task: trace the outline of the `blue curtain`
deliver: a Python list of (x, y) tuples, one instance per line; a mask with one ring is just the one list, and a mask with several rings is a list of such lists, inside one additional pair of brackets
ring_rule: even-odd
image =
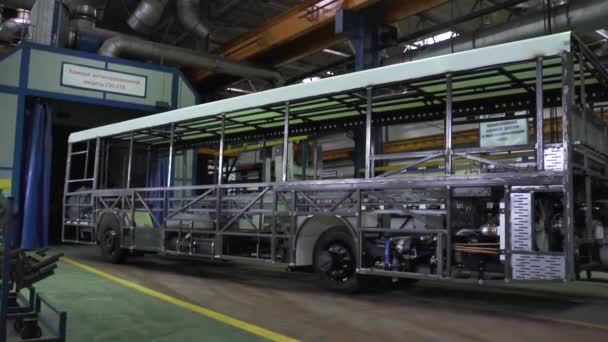
[(52, 130), (51, 113), (47, 104), (36, 100), (31, 111), (26, 137), (29, 141), (26, 152), (27, 159), (25, 185), (25, 192), (23, 208), (23, 224), (21, 238), (21, 247), (30, 249), (48, 246), (50, 205), (50, 188), (52, 148)]

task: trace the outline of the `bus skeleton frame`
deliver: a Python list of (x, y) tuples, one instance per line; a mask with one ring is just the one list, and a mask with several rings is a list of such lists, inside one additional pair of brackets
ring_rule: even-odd
[[(454, 260), (459, 249), (476, 249), (454, 242), (457, 231), (453, 228), (455, 189), (490, 188), (500, 193), (499, 226), (501, 277), (486, 277), (482, 268), (475, 280), (573, 280), (580, 270), (605, 268), (597, 259), (580, 259), (581, 246), (601, 242), (594, 238), (592, 210), (586, 210), (583, 229), (575, 227), (575, 198), (579, 192), (587, 209), (599, 198), (592, 184), (604, 184), (608, 176), (607, 131), (605, 121), (597, 117), (598, 104), (607, 98), (608, 74), (578, 39), (569, 32), (366, 71), (211, 103), (72, 134), (69, 141), (64, 201), (63, 242), (96, 243), (105, 237), (97, 228), (103, 215), (110, 213), (120, 222), (120, 231), (109, 238), (117, 238), (122, 249), (172, 255), (229, 259), (253, 258), (295, 266), (311, 266), (315, 242), (332, 225), (308, 224), (325, 216), (347, 228), (355, 244), (356, 273), (402, 278), (455, 280), (459, 261)], [(362, 126), (365, 133), (365, 178), (320, 180), (315, 166), (313, 180), (289, 180), (289, 162), (282, 162), (280, 178), (275, 182), (225, 184), (225, 144), (282, 137), (282, 161), (287, 161), (291, 135), (312, 135), (326, 131), (347, 130)], [(503, 120), (514, 119), (506, 113), (526, 109), (536, 142), (523, 145), (483, 147), (454, 147), (454, 126), (473, 116), (472, 122), (486, 122), (488, 113), (505, 113)], [(444, 119), (444, 149), (379, 154), (374, 147), (373, 126)], [(366, 263), (365, 242), (369, 237), (420, 236), (432, 236), (434, 253), (431, 267), (405, 271), (389, 262)], [(174, 186), (173, 180), (177, 153), (210, 144), (219, 144), (215, 185)], [(563, 249), (558, 251), (541, 251), (533, 247), (535, 196), (558, 196), (563, 206)], [(168, 161), (165, 186), (133, 187), (133, 155), (146, 149), (149, 169), (151, 150), (166, 149)], [(439, 217), (444, 223), (441, 229), (390, 228), (380, 222), (383, 215), (416, 218)], [(109, 188), (110, 149), (120, 145), (128, 149), (124, 187)], [(561, 108), (560, 136), (557, 142), (545, 143), (545, 108)], [(407, 175), (409, 169), (434, 160), (442, 160), (441, 175)], [(474, 162), (487, 171), (476, 174), (455, 174), (455, 160)], [(504, 162), (487, 156), (513, 153), (527, 150), (529, 163)], [(257, 244), (255, 252), (231, 253), (227, 243), (241, 239)], [(409, 160), (397, 169), (376, 175), (376, 165), (397, 160)], [(147, 213), (154, 228), (137, 226), (137, 212)], [(83, 172), (74, 177), (73, 163), (75, 157), (85, 158)], [(210, 218), (209, 226), (197, 227), (196, 215)], [(469, 86), (465, 83), (482, 77), (490, 83)], [(405, 92), (374, 95), (400, 86)], [(331, 117), (332, 113), (353, 110), (355, 114)], [(260, 246), (268, 246), (268, 256), (260, 252)], [(560, 73), (552, 74), (548, 70), (559, 67)], [(508, 95), (508, 87), (521, 90)], [(425, 91), (440, 86), (440, 92)], [(583, 186), (574, 189), (575, 180)], [(90, 209), (88, 217), (80, 213)]]

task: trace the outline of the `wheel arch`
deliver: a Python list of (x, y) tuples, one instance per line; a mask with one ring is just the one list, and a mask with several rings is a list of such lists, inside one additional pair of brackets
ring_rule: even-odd
[(298, 230), (296, 235), (295, 266), (313, 266), (313, 255), (316, 244), (320, 236), (329, 229), (337, 227), (344, 227), (349, 231), (355, 242), (357, 238), (357, 234), (353, 225), (349, 220), (342, 217), (334, 216), (311, 216), (299, 225)]
[[(100, 212), (96, 221), (96, 242), (100, 243), (102, 236), (103, 232), (106, 227), (110, 226), (114, 228), (117, 233), (120, 233), (121, 225), (121, 219), (118, 213), (110, 210)], [(118, 234), (119, 239), (121, 234)]]

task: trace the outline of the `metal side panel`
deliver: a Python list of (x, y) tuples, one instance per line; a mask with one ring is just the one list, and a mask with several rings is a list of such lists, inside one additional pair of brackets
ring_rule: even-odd
[(558, 280), (565, 279), (565, 256), (545, 255), (512, 254), (512, 258), (513, 280)]
[(510, 198), (511, 202), (511, 245), (513, 251), (532, 251), (532, 193), (512, 193)]

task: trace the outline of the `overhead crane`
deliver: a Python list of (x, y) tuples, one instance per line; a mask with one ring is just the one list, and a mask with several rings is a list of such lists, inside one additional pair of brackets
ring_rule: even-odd
[[(384, 23), (391, 23), (422, 12), (447, 2), (447, 0), (388, 0), (384, 1), (374, 0), (308, 0), (273, 18), (261, 26), (241, 36), (219, 49), (217, 54), (237, 60), (249, 60), (277, 65), (288, 62), (330, 46), (348, 38), (343, 35), (337, 34), (334, 27), (336, 14), (342, 9), (354, 11), (360, 11), (376, 5), (379, 15)], [(197, 83), (211, 75), (210, 71), (203, 69), (196, 69), (189, 73), (190, 79), (193, 83)]]

